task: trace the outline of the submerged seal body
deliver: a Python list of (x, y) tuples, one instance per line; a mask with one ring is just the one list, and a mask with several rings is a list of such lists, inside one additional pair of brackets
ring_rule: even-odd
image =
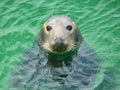
[[(45, 22), (42, 29), (38, 35), (38, 39), (35, 42), (31, 51), (26, 51), (22, 60), (21, 64), (13, 74), (12, 85), (11, 86), (19, 88), (20, 90), (24, 90), (27, 88), (30, 90), (94, 90), (95, 87), (94, 82), (96, 79), (96, 75), (99, 70), (99, 64), (100, 64), (95, 52), (87, 45), (83, 39), (81, 34), (76, 24), (71, 19), (66, 16), (54, 16)], [(17, 73), (19, 71), (22, 73)]]

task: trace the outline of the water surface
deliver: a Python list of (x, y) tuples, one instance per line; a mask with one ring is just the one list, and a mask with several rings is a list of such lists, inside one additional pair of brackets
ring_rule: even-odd
[[(87, 1), (81, 0), (71, 0), (67, 1), (63, 0), (58, 1), (54, 0), (51, 1), (47, 0), (31, 0), (33, 1), (27, 0), (1, 0), (0, 3), (0, 22), (1, 20), (0, 27), (0, 90), (11, 90), (9, 89), (8, 89), (9, 83), (9, 79), (11, 76), (10, 74), (12, 69), (16, 68), (17, 64), (21, 63), (21, 57), (23, 56), (25, 49), (31, 49), (34, 41), (39, 31), (42, 27), (43, 23), (50, 17), (54, 15), (60, 15), (58, 14), (67, 15), (73, 19), (77, 24), (84, 38), (89, 45), (93, 48), (94, 48), (97, 53), (101, 59), (102, 63), (103, 62), (100, 75), (97, 81), (96, 82), (100, 81), (103, 77), (104, 71), (108, 70), (113, 72), (116, 78), (117, 85), (115, 90), (119, 90), (120, 88), (120, 69), (119, 71), (120, 65), (120, 13), (120, 7), (119, 5), (120, 1), (118, 0), (102, 0), (98, 1), (94, 0), (85, 0)], [(100, 84), (96, 83), (96, 86)]]

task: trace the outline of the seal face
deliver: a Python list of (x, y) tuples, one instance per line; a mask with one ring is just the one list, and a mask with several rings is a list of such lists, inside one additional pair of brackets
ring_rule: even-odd
[(69, 17), (65, 16), (55, 16), (51, 18), (44, 23), (43, 28), (40, 32), (39, 34), (38, 41), (39, 45), (43, 47), (46, 51), (52, 52), (56, 52), (54, 53), (59, 52), (57, 53), (63, 52), (67, 52), (73, 50), (77, 47), (79, 46), (82, 41), (82, 37), (76, 25)]

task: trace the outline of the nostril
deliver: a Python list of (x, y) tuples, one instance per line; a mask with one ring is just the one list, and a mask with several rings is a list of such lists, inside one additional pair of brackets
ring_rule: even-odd
[(59, 39), (60, 39), (62, 43), (64, 41), (64, 39), (60, 37)]
[(56, 38), (55, 41), (55, 43), (61, 43), (62, 42), (61, 38)]
[(63, 38), (61, 38), (61, 41), (64, 42), (66, 40)]
[(64, 39), (60, 37), (56, 37), (55, 39), (54, 37), (54, 40), (56, 44), (60, 44), (64, 43)]

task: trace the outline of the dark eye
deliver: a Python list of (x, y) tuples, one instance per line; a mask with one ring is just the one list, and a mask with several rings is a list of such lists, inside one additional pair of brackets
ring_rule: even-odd
[(72, 26), (70, 25), (69, 25), (65, 28), (70, 31), (72, 30)]
[(46, 27), (47, 31), (49, 31), (53, 28), (50, 26), (48, 26)]

